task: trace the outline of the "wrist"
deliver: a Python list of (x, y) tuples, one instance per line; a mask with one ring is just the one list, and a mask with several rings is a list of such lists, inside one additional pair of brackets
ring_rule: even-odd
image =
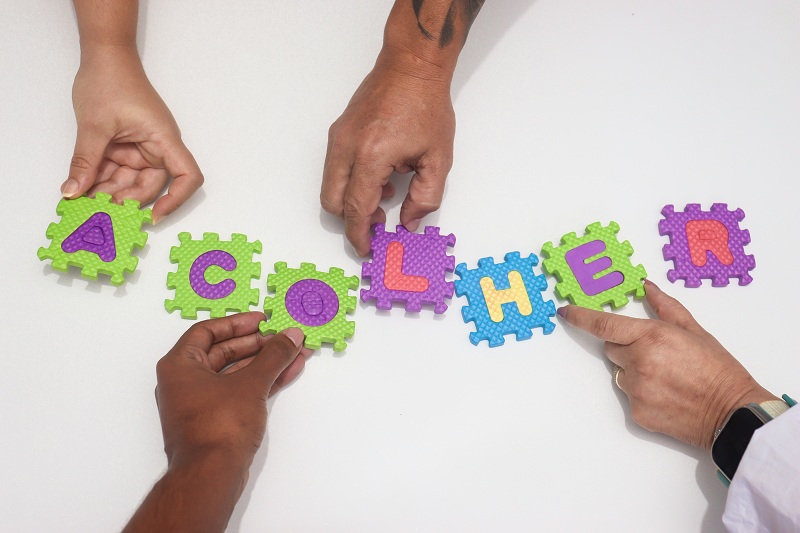
[(231, 493), (237, 500), (241, 493), (247, 480), (249, 467), (252, 462), (252, 457), (246, 458), (241, 454), (232, 450), (228, 450), (217, 447), (206, 447), (178, 454), (174, 454), (168, 458), (168, 468), (164, 478), (204, 480), (215, 489)]
[(760, 404), (768, 401), (781, 400), (754, 381), (751, 377), (749, 382), (743, 383), (737, 387), (731, 387), (716, 403), (714, 415), (709, 419), (713, 421), (713, 425), (706, 433), (707, 442), (705, 448), (710, 449), (716, 433), (724, 424), (732, 412), (739, 408), (748, 404)]
[(135, 43), (117, 42), (85, 41), (81, 39), (81, 66), (92, 64), (110, 64), (115, 65), (131, 63), (141, 68), (141, 60)]
[(390, 72), (394, 76), (413, 84), (422, 84), (425, 91), (443, 92), (449, 95), (453, 73), (453, 69), (426, 58), (411, 50), (393, 45), (384, 44), (376, 62), (376, 70)]
[(147, 533), (153, 531), (185, 531), (214, 533), (224, 531), (235, 506), (243, 491), (247, 478), (247, 470), (241, 468), (237, 461), (231, 461), (230, 456), (217, 450), (206, 450), (194, 453), (191, 457), (182, 456), (181, 460), (171, 461), (167, 471), (155, 485), (123, 531), (125, 533)]

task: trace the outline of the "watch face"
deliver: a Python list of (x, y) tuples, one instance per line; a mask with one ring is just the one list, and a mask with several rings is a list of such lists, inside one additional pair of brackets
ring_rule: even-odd
[(764, 425), (764, 421), (748, 408), (744, 407), (736, 410), (731, 416), (712, 446), (712, 459), (721, 472), (730, 480), (732, 480), (741, 460), (754, 432)]

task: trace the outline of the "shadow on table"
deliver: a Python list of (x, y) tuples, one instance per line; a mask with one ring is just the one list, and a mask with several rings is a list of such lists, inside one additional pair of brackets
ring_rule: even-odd
[[(698, 486), (708, 502), (708, 506), (704, 515), (701, 529), (702, 533), (724, 533), (725, 529), (721, 519), (724, 510), (727, 491), (718, 480), (715, 475), (709, 452), (686, 444), (664, 434), (651, 432), (641, 427), (633, 421), (630, 411), (630, 403), (625, 393), (613, 384), (613, 374), (615, 365), (608, 360), (603, 352), (603, 342), (573, 328), (563, 328), (567, 335), (585, 352), (603, 361), (608, 371), (608, 379), (609, 387), (616, 396), (621, 408), (625, 414), (625, 423), (627, 431), (634, 437), (665, 447), (695, 459), (697, 463), (695, 479)], [(648, 314), (653, 318), (653, 314), (648, 307)], [(691, 483), (688, 478), (685, 483)]]
[(452, 87), (454, 100), (506, 32), (534, 4), (535, 0), (519, 0), (512, 2), (487, 2), (482, 9), (473, 25), (466, 43), (460, 56)]

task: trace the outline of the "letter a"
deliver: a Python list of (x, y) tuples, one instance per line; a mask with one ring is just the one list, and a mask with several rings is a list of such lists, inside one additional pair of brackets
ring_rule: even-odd
[(97, 254), (103, 262), (112, 262), (116, 256), (116, 248), (112, 220), (109, 214), (104, 212), (96, 212), (62, 242), (62, 251), (72, 253), (83, 250)]

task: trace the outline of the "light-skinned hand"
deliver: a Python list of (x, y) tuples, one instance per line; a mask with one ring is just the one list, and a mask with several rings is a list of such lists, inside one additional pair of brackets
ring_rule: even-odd
[(111, 194), (113, 201), (119, 203), (128, 198), (137, 200), (143, 205), (154, 201), (169, 183), (168, 191), (153, 205), (153, 222), (157, 222), (178, 208), (202, 185), (204, 178), (194, 158), (182, 141), (179, 129), (170, 111), (148, 80), (134, 45), (104, 45), (93, 47), (82, 54), (81, 64), (73, 85), (73, 102), (77, 123), (77, 139), (67, 179), (60, 188), (64, 197), (71, 198), (103, 192)]
[(779, 399), (759, 385), (742, 365), (710, 334), (699, 325), (686, 308), (651, 282), (645, 281), (647, 300), (659, 319), (640, 319), (568, 305), (559, 309), (559, 314), (569, 324), (585, 331), (604, 341), (605, 353), (610, 361), (621, 367), (617, 382), (630, 401), (632, 419), (647, 430), (663, 433), (694, 446), (710, 449), (715, 432), (734, 408), (748, 404)]
[(452, 165), (455, 117), (450, 94), (450, 73), (443, 72), (438, 66), (423, 61), (408, 53), (384, 47), (373, 69), (358, 88), (344, 112), (330, 127), (321, 193), (321, 205), (327, 212), (344, 218), (346, 235), (358, 255), (365, 256), (370, 250), (370, 228), (374, 223), (385, 222), (386, 216), (380, 205), (381, 200), (394, 195), (394, 189), (389, 180), (390, 174), (414, 172), (400, 212), (400, 221), (410, 232), (417, 229), (423, 217), (438, 209), (443, 197), (446, 177)]

